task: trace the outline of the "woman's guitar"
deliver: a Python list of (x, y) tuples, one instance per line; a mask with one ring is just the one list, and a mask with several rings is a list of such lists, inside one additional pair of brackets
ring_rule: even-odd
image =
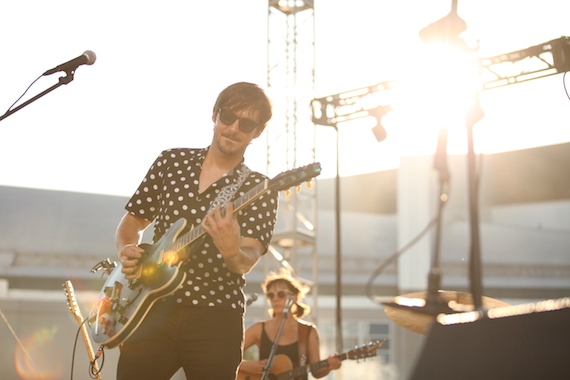
[[(306, 374), (312, 371), (328, 367), (328, 361), (327, 359), (300, 367), (293, 368), (292, 363), (288, 356), (284, 355), (276, 355), (273, 365), (269, 373), (269, 379), (274, 380), (289, 380)], [(376, 350), (384, 344), (385, 340), (384, 341), (367, 344), (349, 351), (338, 356), (341, 361), (346, 359), (357, 360), (376, 356)], [(261, 376), (252, 374), (241, 370), (240, 369), (236, 380), (259, 380)]]
[[(114, 348), (126, 340), (138, 327), (152, 306), (156, 301), (173, 293), (185, 281), (186, 273), (179, 268), (188, 257), (187, 250), (182, 249), (198, 241), (205, 233), (201, 226), (191, 227), (189, 231), (179, 236), (187, 225), (186, 219), (182, 218), (175, 222), (157, 242), (151, 245), (140, 244), (145, 251), (137, 268), (137, 279), (127, 280), (121, 271), (122, 265), (118, 264), (112, 269), (100, 293), (98, 301), (89, 318), (92, 339), (101, 346), (108, 348)], [(320, 163), (315, 163), (280, 174), (274, 178), (261, 183), (233, 202), (235, 213), (268, 191), (282, 191), (301, 184), (319, 175), (321, 171)]]
[(99, 373), (98, 363), (95, 359), (95, 353), (91, 343), (86, 325), (84, 322), (84, 319), (80, 310), (78, 306), (71, 281), (67, 281), (63, 284), (66, 293), (68, 305), (72, 313), (80, 327), (82, 336), (84, 341), (90, 362), (90, 363), (94, 363), (90, 369), (91, 373), (95, 376), (94, 378), (98, 380), (102, 380), (102, 379)]

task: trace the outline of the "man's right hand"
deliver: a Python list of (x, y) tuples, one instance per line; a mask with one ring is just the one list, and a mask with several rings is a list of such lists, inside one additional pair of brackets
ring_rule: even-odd
[(150, 225), (149, 221), (133, 215), (128, 212), (123, 216), (118, 226), (115, 237), (115, 245), (119, 253), (119, 259), (122, 265), (122, 273), (124, 273), (126, 279), (133, 280), (137, 278), (137, 269), (138, 261), (142, 256), (144, 250), (138, 246), (142, 239), (143, 231)]
[(144, 252), (145, 251), (136, 244), (128, 244), (123, 247), (119, 253), (119, 259), (122, 264), (122, 268), (121, 272), (125, 274), (125, 278), (129, 280), (133, 280), (137, 278), (137, 268), (138, 262)]

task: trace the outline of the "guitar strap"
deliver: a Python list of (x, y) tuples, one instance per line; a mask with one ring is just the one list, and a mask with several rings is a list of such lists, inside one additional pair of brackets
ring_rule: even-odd
[(247, 166), (242, 164), (240, 173), (236, 182), (232, 184), (229, 184), (220, 190), (217, 196), (211, 204), (209, 209), (206, 215), (210, 213), (216, 206), (221, 205), (222, 209), (227, 203), (231, 201), (237, 191), (251, 172), (251, 171)]
[(299, 357), (299, 366), (305, 366), (308, 360), (307, 351), (308, 339), (308, 335), (310, 327), (308, 324), (299, 321), (298, 335)]
[[(219, 191), (217, 196), (211, 203), (209, 209), (205, 215), (208, 215), (216, 206), (221, 205), (222, 209), (226, 204), (232, 200), (235, 194), (252, 171), (246, 165), (242, 164), (240, 172), (238, 178), (235, 183), (231, 183), (226, 186)], [(205, 238), (205, 235), (202, 238), (189, 247), (191, 251), (202, 245)]]

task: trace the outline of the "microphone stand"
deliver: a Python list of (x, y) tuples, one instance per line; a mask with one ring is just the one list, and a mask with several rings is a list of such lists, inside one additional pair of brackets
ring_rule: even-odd
[(439, 131), (437, 148), (434, 157), (434, 167), (439, 173), (439, 177), (440, 193), (437, 214), (434, 247), (432, 254), (430, 270), (428, 274), (428, 287), (424, 305), (417, 304), (414, 299), (402, 299), (400, 296), (397, 302), (383, 302), (384, 305), (392, 307), (435, 316), (441, 313), (448, 314), (456, 312), (448, 306), (448, 302), (444, 300), (440, 293), (441, 271), (439, 262), (440, 256), (440, 247), (443, 213), (443, 209), (447, 200), (447, 191), (450, 176), (447, 164), (447, 139), (448, 129), (445, 127)]
[(441, 235), (443, 215), (443, 208), (446, 204), (448, 195), (447, 190), (449, 186), (449, 180), (450, 176), (447, 164), (447, 138), (448, 130), (445, 126), (439, 132), (437, 149), (434, 158), (434, 167), (439, 173), (439, 179), (440, 193), (438, 207), (434, 246), (430, 271), (428, 275), (428, 288), (425, 305), (420, 311), (433, 315), (444, 313), (448, 314), (454, 312), (442, 298), (439, 293), (441, 281), (440, 256), (440, 251)]
[(13, 109), (8, 110), (4, 115), (0, 116), (0, 121), (6, 118), (17, 111), (38, 99), (50, 92), (63, 85), (70, 83), (74, 78), (74, 71), (66, 71), (66, 76), (59, 78), (58, 83), (47, 89)]
[(287, 308), (288, 301), (284, 310), (283, 317), (278, 330), (274, 339), (272, 347), (269, 355), (267, 364), (266, 365), (262, 376), (259, 380), (267, 380), (268, 378), (269, 372), (273, 364), (276, 355), (276, 351), (278, 347), (278, 342), (280, 338), (285, 322), (288, 316), (291, 304)]
[(473, 127), (484, 115), (482, 108), (481, 110), (479, 95), (475, 90), (474, 92), (471, 106), (465, 117), (466, 121), (468, 134), (467, 133), (468, 147), (467, 157), (468, 171), (469, 195), (470, 227), (471, 247), (470, 251), (469, 270), (470, 288), (473, 299), (474, 309), (478, 311), (483, 308), (482, 299), (482, 268), (480, 246), (479, 214), (478, 209), (478, 190), (479, 178), (476, 171), (476, 167), (474, 147)]

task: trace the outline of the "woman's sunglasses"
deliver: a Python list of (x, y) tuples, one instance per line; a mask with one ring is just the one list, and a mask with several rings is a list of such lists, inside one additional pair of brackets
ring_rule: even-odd
[(278, 298), (282, 299), (292, 294), (293, 293), (282, 290), (280, 291), (276, 292), (278, 293), (270, 292), (266, 293), (267, 298), (271, 300), (273, 299), (276, 294)]
[(259, 124), (247, 118), (240, 118), (234, 113), (230, 110), (226, 108), (220, 108), (219, 113), (221, 122), (227, 125), (231, 125), (237, 120), (239, 120), (239, 128), (242, 132), (246, 133), (250, 133), (255, 129), (259, 127)]

